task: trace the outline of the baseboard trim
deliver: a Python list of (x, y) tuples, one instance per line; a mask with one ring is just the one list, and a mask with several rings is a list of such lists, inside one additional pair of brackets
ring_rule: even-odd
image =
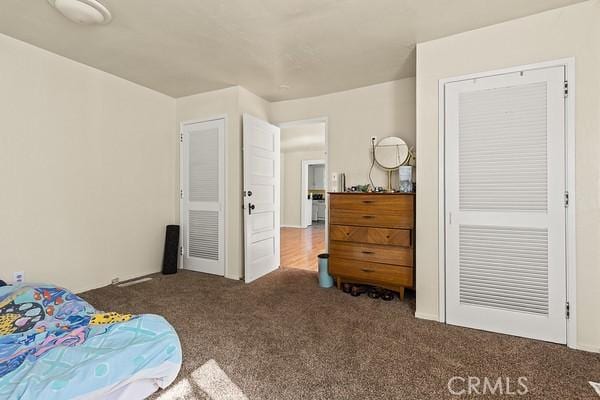
[(292, 228), (305, 229), (305, 227), (297, 225), (290, 225), (284, 224), (286, 225), (280, 225), (280, 227), (285, 228)]
[(439, 322), (439, 318), (438, 315), (431, 314), (425, 313), (415, 312), (415, 318), (419, 319), (428, 320)]
[(578, 343), (575, 349), (578, 350), (594, 353), (600, 353), (600, 347), (592, 345)]
[[(158, 270), (156, 271), (150, 271), (143, 273), (135, 273), (122, 276), (119, 276), (119, 284), (122, 283), (133, 280), (143, 278), (162, 271)], [(74, 293), (78, 294), (97, 289), (113, 285), (111, 282), (102, 282), (104, 283), (99, 283), (92, 286), (88, 286), (81, 288), (82, 287), (74, 289), (66, 288), (70, 290)]]
[(224, 277), (224, 278), (232, 280), (242, 280), (242, 276), (241, 276), (238, 274), (228, 274), (226, 273)]

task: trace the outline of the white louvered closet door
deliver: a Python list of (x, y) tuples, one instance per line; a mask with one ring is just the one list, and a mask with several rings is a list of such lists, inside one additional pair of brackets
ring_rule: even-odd
[(181, 152), (182, 161), (181, 176), (182, 189), (181, 212), (181, 219), (183, 238), (183, 268), (196, 271), (224, 276), (224, 141), (225, 123), (224, 118), (205, 122), (183, 124)]
[(565, 212), (564, 203), (565, 181), (565, 161), (564, 68), (555, 67), (450, 83), (445, 86), (446, 260), (446, 315), (447, 323), (566, 344), (566, 317)]

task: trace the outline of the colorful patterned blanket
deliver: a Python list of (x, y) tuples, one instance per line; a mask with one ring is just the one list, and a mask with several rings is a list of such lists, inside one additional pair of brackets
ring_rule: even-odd
[(136, 315), (100, 312), (76, 295), (64, 289), (51, 285), (0, 287), (0, 398), (17, 399), (66, 399), (90, 396), (98, 398), (119, 397), (109, 396), (111, 392), (121, 391), (136, 378), (150, 380), (158, 387), (166, 387), (175, 379), (181, 364), (181, 348), (177, 334), (169, 323), (160, 316), (152, 315)]

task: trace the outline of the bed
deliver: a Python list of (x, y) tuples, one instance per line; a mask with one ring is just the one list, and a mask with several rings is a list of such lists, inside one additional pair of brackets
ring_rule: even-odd
[(136, 315), (101, 312), (68, 290), (51, 285), (0, 286), (0, 399), (143, 399), (160, 388), (165, 388), (175, 380), (181, 366), (182, 354), (178, 337), (172, 326), (159, 315)]

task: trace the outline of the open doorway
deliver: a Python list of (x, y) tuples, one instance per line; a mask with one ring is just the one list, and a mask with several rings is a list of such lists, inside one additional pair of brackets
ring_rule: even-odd
[(281, 196), (281, 268), (296, 268), (317, 271), (317, 255), (326, 251), (327, 193), (327, 118), (318, 118), (309, 120), (297, 121), (281, 124), (281, 180), (280, 184)]

